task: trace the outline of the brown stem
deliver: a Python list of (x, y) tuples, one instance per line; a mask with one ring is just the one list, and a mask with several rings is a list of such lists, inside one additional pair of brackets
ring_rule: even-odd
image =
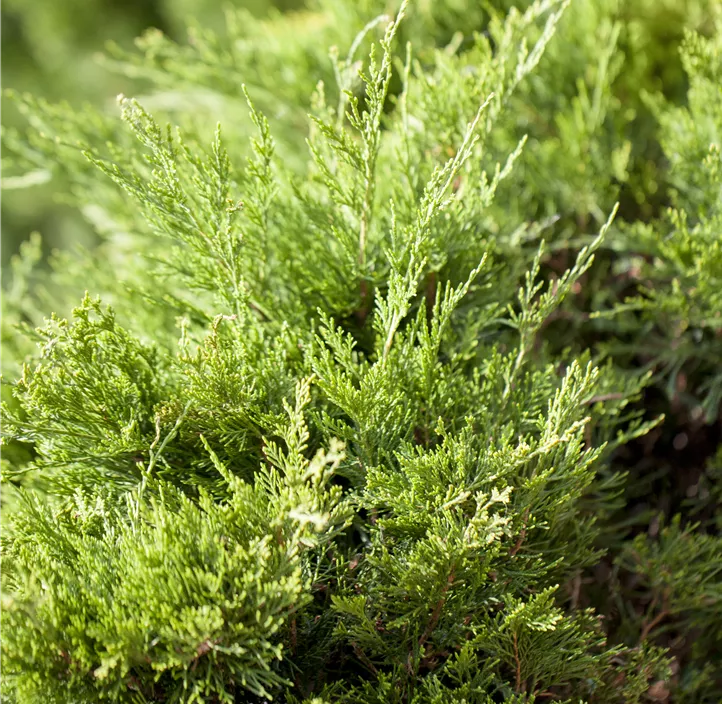
[(361, 662), (376, 676), (379, 674), (377, 669), (368, 657), (358, 645), (356, 642), (352, 642), (352, 646), (355, 653)]
[(529, 508), (527, 507), (524, 514), (522, 528), (518, 539), (516, 543), (510, 551), (510, 556), (516, 555), (523, 543), (525, 539), (526, 535), (526, 530), (529, 517)]
[[(639, 640), (640, 644), (647, 638), (652, 630), (663, 620), (670, 615), (670, 613), (665, 604), (657, 616), (650, 620), (645, 620), (644, 624), (643, 624)], [(650, 605), (649, 612), (653, 612), (658, 602), (658, 597), (655, 595)]]
[(291, 631), (290, 635), (291, 643), (291, 652), (295, 657), (297, 646), (297, 623), (295, 614), (291, 620)]
[(430, 318), (432, 315), (434, 306), (436, 301), (437, 291), (437, 274), (433, 270), (429, 275), (427, 283), (426, 292), (427, 314)]
[(582, 582), (582, 578), (581, 573), (577, 573), (572, 581), (571, 598), (570, 605), (572, 610), (576, 610), (578, 606), (579, 602), (580, 595)]
[(450, 655), (449, 651), (442, 649), (443, 650), (434, 651), (428, 655), (423, 658), (420, 663), (421, 666), (431, 670), (433, 670), (436, 666), (438, 664), (439, 658), (445, 658)]
[(516, 664), (516, 671), (515, 692), (518, 693), (522, 691), (521, 663), (519, 655), (517, 634), (515, 632), (513, 635), (513, 642), (514, 656)]
[(369, 308), (367, 300), (369, 291), (368, 290), (368, 283), (366, 279), (362, 279), (360, 285), (360, 294), (361, 302), (359, 308), (355, 311), (355, 316), (359, 325), (363, 326), (367, 317), (369, 312)]
[(442, 590), (441, 596), (437, 602), (432, 613), (431, 618), (418, 643), (420, 649), (431, 635), (437, 624), (445, 602), (448, 591), (453, 584), (454, 576), (454, 571), (452, 570), (448, 576), (447, 581)]

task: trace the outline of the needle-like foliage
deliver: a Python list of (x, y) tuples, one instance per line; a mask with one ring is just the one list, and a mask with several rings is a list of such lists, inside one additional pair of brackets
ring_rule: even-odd
[[(231, 12), (226, 36), (194, 28), (186, 47), (149, 32), (135, 55), (113, 50), (107, 64), (142, 82), (146, 95), (119, 98), (117, 111), (83, 110), (16, 96), (28, 119), (28, 133), (6, 132), (5, 149), (13, 185), (58, 175), (74, 184), (67, 197), (95, 227), (100, 243), (90, 251), (54, 254), (49, 277), (38, 272), (39, 241), (33, 238), (17, 259), (4, 298), (3, 697), (9, 702), (252, 702), (398, 704), (525, 702), (714, 702), (722, 695), (719, 628), (722, 612), (719, 455), (702, 466), (679, 498), (657, 504), (648, 495), (661, 475), (643, 456), (666, 429), (661, 411), (688, 414), (697, 431), (718, 422), (722, 391), (720, 210), (721, 18), (710, 2), (684, 2), (687, 31), (663, 98), (654, 84), (660, 32), (649, 13), (675, 14), (669, 3), (549, 0), (522, 3), (404, 2), (390, 15), (385, 2), (333, 0), (298, 15), (259, 21)], [(713, 37), (693, 33), (702, 20), (714, 22)]]

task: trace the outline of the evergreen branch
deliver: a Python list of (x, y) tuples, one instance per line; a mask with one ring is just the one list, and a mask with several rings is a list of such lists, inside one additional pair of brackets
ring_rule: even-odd
[(421, 649), (425, 643), (432, 634), (437, 625), (447, 598), (447, 593), (453, 584), (455, 576), (454, 570), (452, 569), (442, 589), (441, 595), (435, 605), (428, 623), (418, 642), (419, 649)]

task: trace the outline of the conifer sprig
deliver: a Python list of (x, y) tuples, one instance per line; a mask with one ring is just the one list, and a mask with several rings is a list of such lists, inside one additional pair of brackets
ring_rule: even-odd
[[(320, 0), (310, 12), (261, 21), (231, 11), (225, 36), (195, 28), (186, 47), (151, 31), (132, 55), (114, 49), (109, 65), (147, 83), (142, 98), (119, 98), (120, 115), (21, 98), (29, 132), (5, 134), (12, 188), (59, 175), (73, 183), (70, 198), (99, 232), (98, 248), (55, 256), (48, 277), (38, 273), (40, 241), (25, 246), (4, 297), (3, 469), (3, 699), (12, 702), (251, 702), (401, 704), (581, 701), (597, 704), (719, 701), (722, 679), (715, 661), (720, 617), (719, 452), (713, 451), (720, 404), (720, 19), (710, 0), (684, 0), (685, 9), (717, 22), (705, 37), (688, 31), (664, 100), (651, 89), (667, 52), (645, 0), (631, 2), (536, 0), (516, 8), (497, 0), (476, 8), (446, 0), (389, 7), (377, 0)], [(668, 434), (672, 449), (695, 443), (710, 456), (703, 468), (692, 452), (658, 450)], [(654, 10), (667, 19), (676, 10), (664, 0)], [(657, 194), (667, 189), (672, 208), (664, 212)]]

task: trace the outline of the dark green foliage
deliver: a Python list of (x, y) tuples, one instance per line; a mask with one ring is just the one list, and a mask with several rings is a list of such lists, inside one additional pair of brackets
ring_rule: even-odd
[(629, 236), (641, 241), (647, 258), (635, 275), (641, 280), (641, 295), (631, 305), (645, 312), (647, 320), (642, 330), (646, 338), (645, 351), (651, 352), (668, 375), (670, 388), (674, 388), (682, 373), (684, 386), (697, 397), (702, 397), (708, 423), (717, 418), (722, 396), (722, 376), (719, 362), (722, 357), (722, 342), (720, 338), (722, 311), (722, 243), (719, 236), (722, 225), (722, 209), (719, 195), (722, 178), (719, 141), (722, 133), (722, 37), (719, 33), (709, 40), (689, 33), (680, 49), (690, 82), (688, 104), (682, 107), (665, 105), (660, 97), (652, 101), (660, 123), (660, 140), (669, 164), (671, 206), (662, 219), (653, 223), (635, 224)]
[[(259, 21), (232, 12), (225, 36), (196, 29), (185, 47), (155, 32), (145, 35), (139, 56), (115, 51), (112, 65), (145, 84), (145, 98), (118, 100), (120, 115), (18, 98), (29, 121), (27, 133), (9, 132), (5, 144), (16, 185), (39, 174), (71, 180), (70, 199), (97, 230), (97, 248), (54, 255), (51, 277), (38, 276), (39, 242), (34, 238), (15, 261), (4, 299), (3, 695), (10, 702), (237, 702), (352, 703), (713, 702), (722, 698), (720, 482), (720, 128), (720, 15), (715, 4), (548, 0), (531, 3), (404, 3), (392, 19), (379, 2), (321, 2), (309, 12)], [(679, 41), (663, 48), (668, 28)]]

